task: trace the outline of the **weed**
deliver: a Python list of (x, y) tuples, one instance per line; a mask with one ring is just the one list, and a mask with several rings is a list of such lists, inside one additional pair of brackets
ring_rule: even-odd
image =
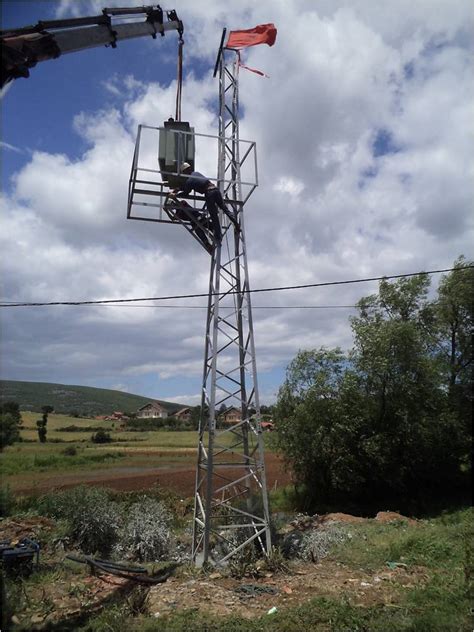
[(126, 629), (130, 630), (130, 627), (124, 627), (126, 616), (126, 605), (114, 605), (105, 609), (96, 616), (92, 618), (82, 627), (78, 628), (78, 632), (122, 632)]
[[(53, 452), (41, 454), (16, 453), (11, 451), (3, 454), (0, 463), (0, 476), (7, 476), (14, 475), (23, 472), (39, 471), (62, 470), (89, 467), (93, 464), (100, 463), (107, 463), (121, 458), (125, 456), (123, 452), (91, 453), (85, 453), (83, 452), (74, 454), (70, 453)], [(68, 446), (67, 450), (74, 446)]]
[(270, 572), (274, 573), (278, 573), (282, 572), (286, 573), (290, 572), (287, 561), (284, 556), (282, 550), (278, 547), (272, 547), (270, 555), (265, 559), (264, 564), (264, 570)]
[(64, 519), (69, 527), (64, 535), (72, 538), (86, 554), (98, 552), (102, 555), (107, 556), (118, 539), (118, 533), (121, 522), (121, 516), (116, 504), (110, 501), (107, 492), (100, 488), (91, 488), (80, 486), (73, 489), (58, 493), (47, 494), (38, 501), (38, 508), (40, 512), (56, 519)]
[(402, 561), (410, 565), (422, 565), (432, 569), (451, 568), (462, 565), (465, 558), (465, 551), (463, 550), (464, 536), (470, 510), (453, 513), (448, 523), (444, 517), (421, 522), (415, 527), (397, 524), (390, 524), (380, 525), (372, 522), (364, 525), (351, 525), (351, 532), (353, 536), (349, 546), (343, 544), (336, 546), (334, 554), (338, 561), (356, 567), (363, 566), (370, 570), (374, 570), (386, 564), (387, 561)]
[(15, 504), (15, 500), (12, 491), (8, 485), (3, 486), (3, 484), (0, 488), (0, 517), (6, 517), (10, 515), (12, 511)]
[(158, 501), (144, 497), (141, 501), (131, 506), (128, 512), (127, 519), (120, 533), (120, 540), (116, 549), (119, 554), (128, 555), (133, 559), (139, 561), (156, 561), (163, 557), (165, 553), (169, 556), (172, 545), (172, 539), (170, 527), (171, 521), (171, 516), (164, 504)]
[(149, 594), (150, 588), (145, 586), (136, 586), (129, 594), (126, 598), (127, 608), (132, 616), (136, 616), (144, 614), (148, 614), (149, 610)]
[(76, 456), (77, 454), (77, 448), (74, 446), (69, 446), (62, 450), (62, 454), (63, 454), (66, 456)]
[(353, 537), (350, 533), (339, 525), (329, 525), (327, 526), (318, 528), (304, 533), (301, 543), (301, 549), (299, 554), (302, 559), (316, 563), (328, 555), (334, 545), (342, 543)]

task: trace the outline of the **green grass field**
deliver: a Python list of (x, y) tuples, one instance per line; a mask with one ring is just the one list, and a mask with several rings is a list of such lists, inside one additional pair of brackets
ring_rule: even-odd
[[(130, 445), (158, 448), (195, 448), (197, 444), (197, 431), (187, 431), (177, 432), (160, 430), (156, 431), (130, 432), (122, 430), (122, 423), (118, 421), (108, 421), (85, 418), (78, 418), (65, 415), (51, 413), (48, 418), (47, 429), (47, 443), (52, 444), (59, 442), (72, 443), (91, 443), (91, 436), (97, 429), (102, 428), (110, 434), (113, 441), (119, 443), (123, 447)], [(22, 421), (21, 438), (26, 442), (38, 442), (38, 435), (35, 421), (40, 418), (42, 414), (29, 412), (22, 412)], [(66, 431), (62, 429), (76, 425), (78, 431)], [(78, 430), (82, 427), (86, 430)]]
[[(161, 468), (194, 465), (198, 439), (198, 431), (168, 431), (162, 430), (138, 432), (130, 432), (122, 430), (122, 424), (118, 422), (73, 417), (51, 413), (48, 418), (46, 443), (39, 443), (35, 421), (41, 417), (40, 413), (22, 412), (21, 442), (8, 447), (0, 455), (0, 474), (3, 483), (9, 484), (14, 488), (19, 484), (26, 485), (29, 480), (34, 481), (35, 473), (41, 474), (42, 480), (48, 472), (56, 476), (62, 472), (68, 473), (111, 469), (122, 469), (126, 471), (155, 468)], [(96, 428), (105, 428), (111, 437), (112, 443), (98, 444), (91, 442), (92, 434)], [(61, 429), (72, 426), (86, 429), (83, 431), (65, 431)], [(227, 434), (223, 439), (228, 446), (232, 438)]]

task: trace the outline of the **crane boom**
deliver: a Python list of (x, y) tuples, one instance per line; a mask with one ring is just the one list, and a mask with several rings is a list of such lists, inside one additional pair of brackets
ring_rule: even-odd
[[(166, 11), (167, 21), (163, 20), (163, 11), (159, 5), (140, 7), (103, 9), (102, 15), (61, 20), (39, 21), (36, 25), (0, 31), (2, 54), (2, 87), (8, 82), (20, 77), (29, 77), (29, 69), (35, 66), (38, 62), (56, 58), (63, 54), (75, 52), (104, 45), (115, 48), (118, 41), (145, 36), (156, 38), (157, 34), (164, 36), (166, 31), (175, 30), (182, 36), (184, 26), (174, 10)], [(145, 16), (144, 21), (135, 21), (141, 15)], [(132, 17), (136, 19), (125, 22), (123, 21)]]

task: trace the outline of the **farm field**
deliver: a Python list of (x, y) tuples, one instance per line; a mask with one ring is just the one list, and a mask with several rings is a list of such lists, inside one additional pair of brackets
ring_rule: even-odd
[[(50, 414), (48, 421), (47, 443), (39, 444), (36, 423), (41, 414), (27, 412), (22, 414), (23, 423), (21, 433), (22, 442), (9, 447), (0, 455), (0, 474), (3, 480), (15, 493), (24, 494), (41, 493), (49, 489), (71, 487), (82, 483), (90, 485), (97, 484), (124, 491), (149, 488), (158, 483), (184, 496), (193, 496), (194, 490), (196, 449), (198, 436), (197, 431), (167, 431), (127, 432), (122, 430), (120, 422), (78, 418), (61, 415)], [(279, 458), (267, 449), (266, 458), (267, 482), (270, 489), (288, 484), (290, 479)], [(91, 442), (92, 433), (99, 428), (106, 428), (112, 439), (112, 443), (98, 444)], [(76, 426), (85, 430), (63, 431), (64, 427)]]

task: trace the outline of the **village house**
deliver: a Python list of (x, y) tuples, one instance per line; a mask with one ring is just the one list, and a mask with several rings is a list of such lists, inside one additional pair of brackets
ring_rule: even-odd
[(168, 412), (162, 405), (155, 401), (148, 403), (138, 409), (137, 414), (136, 413), (137, 418), (159, 418), (163, 419), (169, 416)]
[(231, 407), (224, 412), (220, 415), (219, 414), (219, 418), (223, 423), (230, 424), (235, 424), (241, 421), (241, 411), (235, 407)]
[(124, 413), (120, 411), (115, 411), (110, 415), (103, 415), (95, 416), (96, 421), (97, 420), (114, 421), (124, 421), (128, 420), (129, 417)]
[(186, 422), (190, 421), (191, 417), (191, 408), (187, 407), (184, 407), (176, 412), (173, 416), (178, 420), (181, 421)]

